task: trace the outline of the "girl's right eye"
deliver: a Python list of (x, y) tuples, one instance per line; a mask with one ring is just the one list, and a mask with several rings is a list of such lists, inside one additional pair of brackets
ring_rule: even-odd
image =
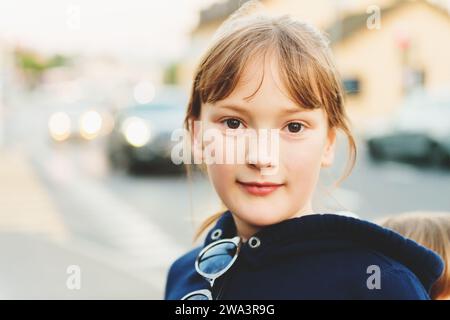
[(223, 123), (227, 126), (228, 129), (238, 129), (242, 123), (241, 121), (235, 118), (231, 118), (223, 120), (220, 122)]

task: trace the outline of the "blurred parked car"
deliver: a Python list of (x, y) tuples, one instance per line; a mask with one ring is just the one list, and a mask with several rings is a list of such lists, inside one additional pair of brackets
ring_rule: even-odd
[(450, 94), (438, 95), (430, 95), (422, 92), (409, 97), (402, 106), (399, 111), (393, 119), (384, 125), (380, 125), (377, 130), (372, 130), (368, 135), (367, 140), (369, 153), (373, 159), (378, 160), (386, 159), (414, 161), (422, 163), (427, 163), (438, 166), (450, 164)]
[(105, 136), (111, 132), (113, 125), (113, 121), (112, 116), (105, 106), (88, 101), (79, 101), (71, 103), (67, 103), (62, 106), (57, 108), (49, 117), (48, 124), (49, 135), (53, 141), (60, 142), (74, 139), (79, 140), (91, 140), (101, 136)]
[(183, 128), (183, 123), (186, 105), (184, 100), (174, 99), (165, 99), (163, 100), (155, 100), (149, 103), (137, 105), (120, 110), (115, 118), (115, 126), (111, 134), (108, 139), (107, 148), (108, 156), (112, 165), (119, 168), (123, 168), (129, 171), (135, 171), (142, 168), (162, 168), (179, 170), (183, 170), (183, 165), (175, 165), (171, 160), (171, 155), (172, 147), (180, 141), (172, 141), (172, 134), (174, 130)]

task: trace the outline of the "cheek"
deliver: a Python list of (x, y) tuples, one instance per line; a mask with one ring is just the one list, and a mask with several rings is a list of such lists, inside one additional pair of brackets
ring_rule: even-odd
[(307, 139), (300, 141), (286, 141), (281, 144), (280, 148), (281, 154), (280, 153), (281, 159), (280, 160), (285, 170), (289, 174), (288, 178), (291, 177), (305, 182), (315, 178), (320, 170), (323, 150), (323, 141), (319, 139)]
[(219, 164), (212, 164), (207, 166), (208, 175), (216, 190), (220, 194), (224, 192), (229, 189), (230, 185), (234, 183), (236, 177), (235, 172), (235, 168), (233, 165)]

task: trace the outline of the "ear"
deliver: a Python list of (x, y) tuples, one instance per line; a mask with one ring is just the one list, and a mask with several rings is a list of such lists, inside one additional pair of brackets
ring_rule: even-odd
[(321, 166), (322, 167), (329, 167), (333, 164), (334, 160), (336, 143), (336, 139), (337, 133), (335, 128), (332, 128), (328, 130), (327, 139), (322, 157)]

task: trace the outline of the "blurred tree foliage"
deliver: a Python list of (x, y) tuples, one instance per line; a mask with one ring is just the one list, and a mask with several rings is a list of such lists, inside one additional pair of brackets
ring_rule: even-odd
[(69, 63), (69, 58), (65, 56), (58, 54), (49, 57), (45, 57), (31, 50), (24, 49), (20, 48), (16, 48), (14, 52), (14, 56), (15, 64), (18, 70), (29, 89), (35, 88), (41, 81), (43, 74), (48, 70), (52, 68), (64, 66)]
[(177, 62), (176, 64), (175, 62), (170, 64), (165, 68), (164, 73), (164, 78), (163, 80), (165, 84), (177, 84), (178, 82), (178, 70), (179, 66)]

